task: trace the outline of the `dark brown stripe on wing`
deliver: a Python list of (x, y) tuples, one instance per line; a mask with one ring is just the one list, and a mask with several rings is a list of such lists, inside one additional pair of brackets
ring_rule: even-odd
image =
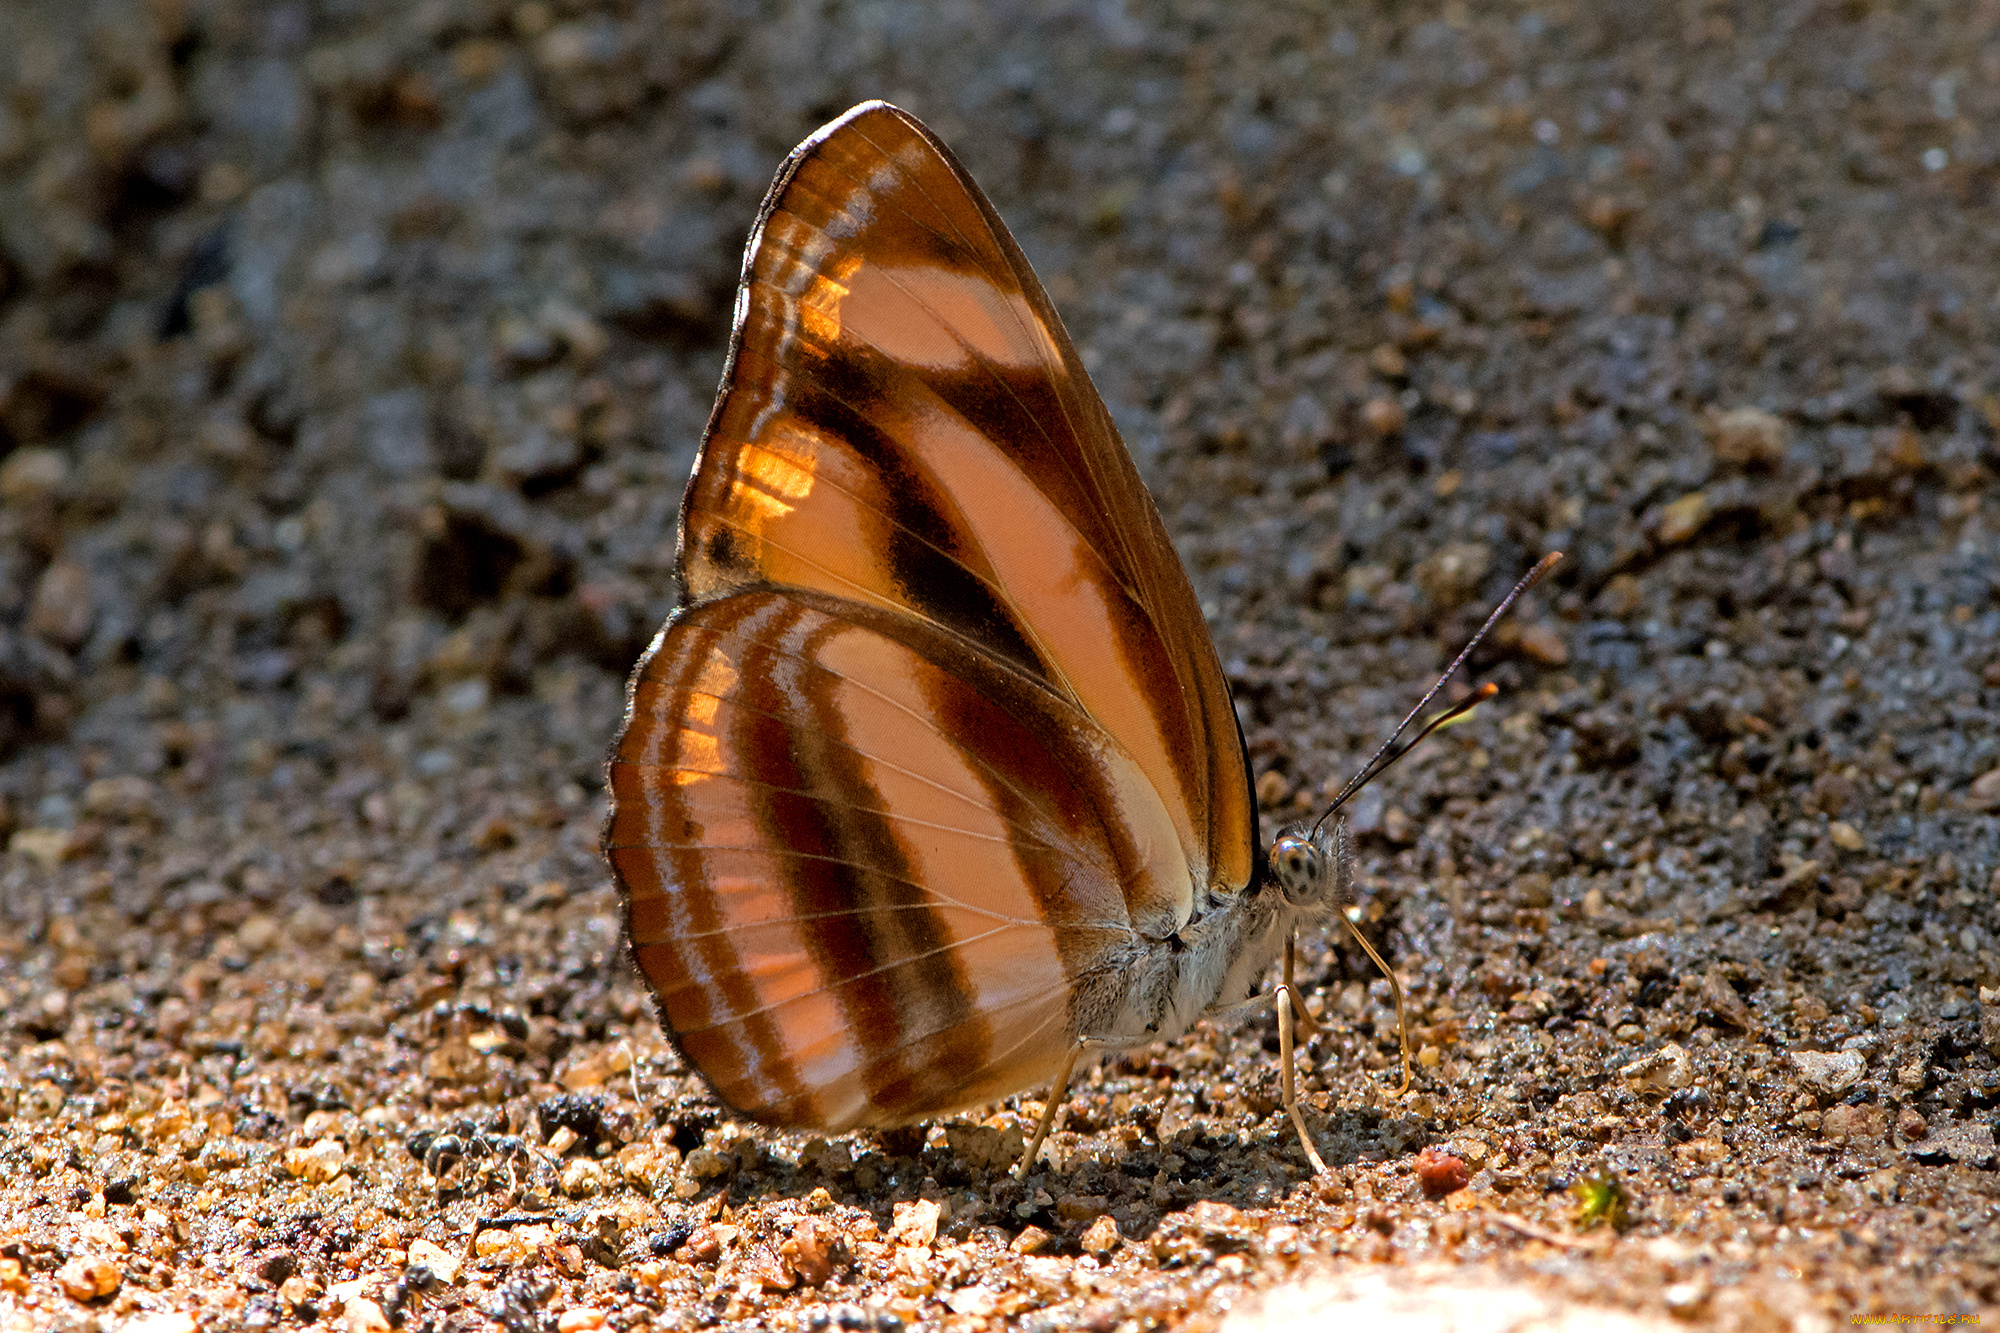
[[(1063, 337), (1060, 322), (1024, 261), (1017, 268), (1006, 244), (1004, 223), (987, 209), (970, 176), (958, 177), (949, 151), (903, 122), (878, 121), (869, 129), (830, 142), (798, 171), (763, 238), (772, 262), (755, 267), (759, 279), (792, 278), (772, 284), (789, 297), (801, 291), (797, 275), (830, 240), (829, 232), (856, 218), (855, 199), (866, 198), (866, 222), (876, 237), (868, 258), (901, 269), (951, 273), (1021, 302), (1021, 312), (1057, 339)], [(1116, 430), (1088, 382), (1061, 365), (1001, 366), (973, 350), (958, 371), (929, 366), (918, 371), (887, 357), (880, 374), (923, 381), (990, 438), (1063, 504), (1087, 542), (1119, 573), (1138, 572), (1137, 553), (1123, 512), (1102, 502), (1104, 490), (1130, 483), (1092, 468), (1091, 440), (1117, 441)], [(849, 341), (817, 348), (835, 361), (869, 351)], [(803, 228), (814, 244), (783, 244), (792, 228)], [(887, 163), (895, 173), (885, 189), (877, 186), (877, 170)], [(815, 363), (815, 377), (835, 368)], [(946, 162), (925, 161), (933, 150)]]
[[(838, 680), (807, 667), (843, 625), (816, 614), (802, 634), (798, 628), (808, 615), (801, 607), (788, 613), (784, 630), (747, 649), (742, 659), (747, 701), (759, 712), (745, 711), (733, 730), (732, 750), (754, 758), (757, 779), (771, 785), (761, 791), (759, 821), (774, 843), (818, 860), (797, 860), (787, 888), (796, 913), (820, 918), (805, 936), (822, 973), (834, 985), (859, 1046), (870, 1053), (863, 1076), (869, 1099), (893, 1119), (914, 1099), (956, 1086), (986, 1058), (985, 1043), (968, 1039), (980, 1028), (951, 948), (953, 935), (937, 918), (931, 898), (919, 887), (889, 821), (873, 807), (881, 806), (865, 757), (855, 750), (833, 692)], [(912, 1032), (912, 1021), (922, 1015), (942, 1015), (957, 1038), (941, 1051)], [(774, 717), (788, 708), (810, 720), (810, 726), (790, 727)]]
[(1031, 700), (1013, 712), (958, 677), (942, 676), (932, 683), (930, 703), (946, 730), (954, 734), (994, 738), (975, 770), (987, 801), (1007, 824), (1027, 831), (1055, 822), (1071, 845), (1109, 844), (1103, 866), (1080, 864), (1042, 838), (1014, 837), (1007, 848), (1044, 921), (1050, 926), (1072, 997), (1078, 980), (1100, 962), (1108, 941), (1129, 932), (1121, 911), (1109, 931), (1095, 921), (1111, 904), (1100, 895), (1079, 891), (1084, 883), (1103, 885), (1107, 869), (1115, 886), (1117, 867), (1132, 867), (1137, 859), (1124, 830), (1105, 817), (1116, 804), (1092, 783), (1091, 756), (1059, 727), (1039, 736), (1023, 720), (1034, 715)]
[(859, 387), (870, 379), (856, 373), (854, 385), (843, 384), (844, 374), (832, 374), (791, 397), (790, 408), (839, 438), (881, 474), (890, 528), (882, 555), (894, 586), (915, 610), (970, 636), (1029, 674), (1050, 680), (1051, 672), (1010, 609), (990, 585), (973, 573), (968, 564), (982, 557), (964, 547), (965, 530), (954, 499), (940, 489), (920, 456), (913, 456), (906, 445), (878, 429)]
[[(606, 832), (607, 856), (624, 881), (635, 960), (663, 1008), (664, 1024), (689, 1062), (703, 1072), (724, 1102), (745, 1115), (772, 1124), (811, 1124), (818, 1118), (771, 1016), (759, 1011), (758, 997), (726, 930), (729, 923), (709, 875), (710, 861), (695, 843), (701, 826), (688, 786), (659, 776), (679, 759), (684, 714), (693, 684), (714, 660), (700, 645), (675, 640), (707, 639), (717, 625), (736, 628), (759, 608), (750, 602), (706, 609), (700, 629), (677, 619), (664, 636), (661, 649), (636, 673), (632, 714), (612, 765), (613, 813)], [(632, 758), (657, 744), (661, 746), (653, 781), (644, 781), (644, 767)], [(653, 882), (650, 895), (634, 889), (641, 876)], [(655, 662), (671, 663), (671, 675), (654, 674)]]

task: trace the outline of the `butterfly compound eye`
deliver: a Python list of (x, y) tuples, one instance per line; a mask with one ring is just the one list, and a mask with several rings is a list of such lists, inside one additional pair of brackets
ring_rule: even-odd
[(1296, 905), (1312, 900), (1320, 895), (1323, 866), (1323, 859), (1318, 848), (1306, 838), (1297, 834), (1284, 834), (1274, 842), (1270, 858), (1281, 890), (1288, 901)]

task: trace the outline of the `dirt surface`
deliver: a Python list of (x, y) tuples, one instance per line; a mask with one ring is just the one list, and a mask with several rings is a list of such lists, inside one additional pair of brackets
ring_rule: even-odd
[[(1355, 1312), (1425, 1327), (1833, 1328), (1858, 1315), (2000, 1315), (2000, 877), (2000, 575), (1994, 471), (2000, 468), (2000, 8), (1992, 4), (1253, 6), (1206, 2), (965, 6), (445, 0), (17, 0), (0, 7), (0, 986), (0, 1329), (471, 1328), (1284, 1327)], [(1002, 1169), (1035, 1099), (923, 1131), (822, 1142), (732, 1124), (670, 1056), (624, 959), (595, 834), (623, 674), (671, 602), (672, 519), (719, 368), (739, 247), (770, 172), (805, 131), (868, 95), (901, 102), (955, 144), (1038, 264), (1145, 471), (1212, 619), (1272, 819), (1307, 809), (1362, 759), (1509, 580), (1550, 547), (1571, 558), (1475, 666), (1506, 693), (1383, 780), (1357, 811), (1368, 929), (1407, 981), (1420, 1053), (1416, 1091), (1397, 1100), (1388, 991), (1351, 947), (1305, 949), (1332, 1033), (1312, 1046), (1309, 1120), (1336, 1178), (1315, 1184), (1278, 1110), (1274, 1024), (1255, 1016), (1099, 1067), (1027, 1182)]]

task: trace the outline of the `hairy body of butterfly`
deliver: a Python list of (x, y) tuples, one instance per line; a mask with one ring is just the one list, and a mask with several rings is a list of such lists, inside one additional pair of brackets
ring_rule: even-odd
[[(1196, 599), (1143, 484), (1045, 294), (998, 216), (942, 144), (902, 111), (869, 102), (807, 139), (779, 171), (747, 250), (729, 363), (681, 515), (682, 602), (639, 664), (610, 768), (605, 852), (625, 894), (632, 950), (676, 1046), (732, 1110), (767, 1124), (833, 1130), (925, 1120), (1067, 1077), (1080, 1053), (1165, 1039), (1249, 994), (1298, 926), (1326, 917), (1346, 900), (1345, 863), (1333, 838), (1292, 834), (1260, 856), (1247, 755)], [(1290, 1097), (1291, 999), (1280, 998), (1288, 1108)]]

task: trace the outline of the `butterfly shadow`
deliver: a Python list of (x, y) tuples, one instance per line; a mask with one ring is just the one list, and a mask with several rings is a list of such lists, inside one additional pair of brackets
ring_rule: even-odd
[[(1006, 1140), (993, 1152), (989, 1127), (966, 1119), (824, 1139), (758, 1133), (759, 1156), (685, 1202), (682, 1211), (692, 1220), (729, 1208), (794, 1200), (814, 1209), (864, 1209), (888, 1235), (904, 1207), (928, 1199), (941, 1205), (938, 1236), (963, 1241), (982, 1231), (1046, 1254), (1082, 1254), (1084, 1233), (1108, 1214), (1124, 1243), (1174, 1248), (1189, 1228), (1215, 1230), (1216, 1204), (1246, 1214), (1280, 1205), (1299, 1191), (1315, 1189), (1314, 1176), (1281, 1110), (1233, 1117), (1198, 1113), (1161, 1141), (1141, 1126), (1158, 1127), (1160, 1104), (1145, 1103), (1120, 1117), (1110, 1113), (1112, 1097), (1095, 1092), (1072, 1099), (1066, 1110), (1073, 1127), (1057, 1133), (1037, 1170), (1017, 1178)], [(1317, 1145), (1333, 1171), (1408, 1155), (1437, 1137), (1439, 1129), (1419, 1116), (1376, 1107), (1338, 1107), (1327, 1113), (1307, 1113)]]

